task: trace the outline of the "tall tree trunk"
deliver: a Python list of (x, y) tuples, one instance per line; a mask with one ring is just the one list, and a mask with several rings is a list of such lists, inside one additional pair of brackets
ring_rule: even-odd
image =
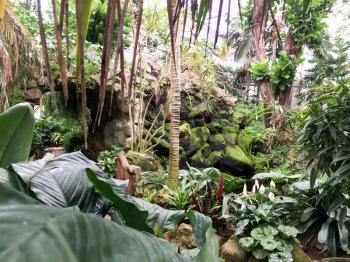
[[(290, 55), (293, 55), (297, 57), (301, 54), (302, 49), (301, 48), (297, 46), (297, 44), (292, 35), (292, 31), (290, 28), (289, 30), (286, 37), (283, 48), (286, 53)], [(284, 90), (285, 91), (280, 92), (279, 99), (279, 103), (284, 106), (287, 107), (289, 107), (290, 103), (290, 95), (292, 87), (292, 86), (288, 87)]]
[(60, 24), (57, 17), (56, 0), (52, 0), (53, 15), (54, 19), (55, 30), (55, 34), (57, 45), (57, 58), (60, 69), (60, 73), (62, 82), (62, 85), (65, 103), (67, 106), (68, 96), (68, 92), (67, 77), (66, 73), (65, 64), (63, 53), (62, 42), (62, 37), (61, 33)]
[(180, 41), (180, 35), (179, 31), (175, 32), (175, 28), (180, 28), (177, 26), (172, 27), (174, 40), (173, 53), (172, 68), (171, 66), (172, 76), (170, 98), (171, 125), (170, 132), (170, 144), (169, 167), (169, 173), (168, 177), (167, 184), (170, 188), (174, 188), (177, 184), (179, 179), (179, 162), (180, 158), (179, 153), (179, 135), (180, 119), (181, 97), (181, 80)]
[(41, 1), (37, 0), (37, 6), (38, 18), (40, 35), (42, 50), (44, 60), (45, 64), (45, 69), (49, 85), (53, 100), (54, 106), (56, 112), (57, 114), (58, 110), (56, 96), (54, 88), (55, 88), (51, 70), (47, 45), (46, 38), (45, 30), (44, 27), (42, 14), (41, 7)]
[(94, 125), (94, 130), (97, 124), (99, 127), (104, 107), (105, 99), (106, 87), (106, 83), (108, 78), (109, 64), (110, 53), (112, 42), (112, 36), (114, 28), (115, 17), (116, 9), (116, 0), (109, 0), (108, 3), (107, 13), (105, 21), (103, 48), (102, 56), (101, 69), (100, 81), (99, 98), (99, 102)]
[(69, 51), (70, 53), (69, 31), (69, 0), (65, 0), (65, 31), (66, 49), (66, 57), (67, 71), (69, 71), (70, 66)]
[[(268, 5), (266, 0), (255, 0), (253, 8), (253, 27), (252, 31), (254, 47), (256, 59), (259, 61), (262, 61), (266, 59), (265, 41), (264, 36), (264, 32), (266, 25), (268, 14)], [(271, 84), (269, 80), (263, 80), (259, 82), (259, 88), (261, 91), (262, 96), (264, 105), (267, 112), (265, 116), (265, 126), (270, 126), (271, 125), (270, 121), (271, 115), (269, 112), (274, 102)]]
[(86, 150), (88, 145), (87, 142), (88, 131), (87, 118), (87, 105), (86, 88), (85, 79), (84, 56), (84, 44), (85, 40), (84, 29), (83, 1), (85, 0), (76, 0), (76, 4), (77, 26), (77, 56), (80, 57), (76, 59), (79, 61), (79, 70), (77, 73), (79, 74), (81, 91), (81, 98), (82, 114), (83, 128), (85, 148)]

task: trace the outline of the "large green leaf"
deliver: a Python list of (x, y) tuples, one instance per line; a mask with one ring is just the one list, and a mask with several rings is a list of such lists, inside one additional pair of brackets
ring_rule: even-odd
[(207, 216), (203, 215), (203, 214), (196, 211), (188, 211), (186, 215), (190, 221), (190, 222), (192, 226), (193, 233), (196, 239), (197, 245), (198, 243), (199, 248), (202, 248), (205, 244), (207, 239), (206, 238), (207, 231), (212, 227), (212, 223), (211, 219)]
[(21, 103), (12, 107), (7, 111), (0, 115), (0, 167), (7, 167), (9, 164), (27, 160), (29, 156), (31, 146), (33, 130), (34, 126), (34, 115), (33, 111), (31, 107), (28, 103)]
[(104, 197), (113, 202), (114, 205), (118, 210), (123, 219), (125, 224), (130, 227), (146, 232), (153, 233), (153, 229), (147, 224), (148, 212), (143, 210), (140, 210), (135, 202), (132, 198), (128, 198), (126, 195), (112, 187), (109, 183), (98, 178), (94, 172), (90, 169), (86, 169), (86, 174), (88, 178), (91, 182), (97, 191)]
[(105, 261), (145, 261), (156, 262), (171, 261), (177, 254), (177, 247), (174, 245), (145, 233), (137, 231), (128, 227), (110, 222), (90, 214), (85, 214), (71, 208), (64, 209), (34, 204), (24, 195), (5, 185), (0, 184), (0, 261), (20, 262), (24, 261), (31, 262), (52, 261), (59, 262), (82, 261), (86, 262)]
[(147, 223), (150, 227), (154, 228), (157, 224), (163, 233), (164, 232), (171, 230), (176, 225), (181, 222), (184, 216), (185, 211), (181, 210), (169, 210), (161, 207), (155, 204), (150, 203), (142, 199), (137, 198), (133, 198), (140, 210), (143, 210), (148, 212)]
[(12, 165), (12, 169), (18, 174), (34, 193), (37, 199), (50, 206), (63, 207), (78, 206), (83, 212), (93, 212), (95, 208), (98, 196), (94, 188), (85, 174), (85, 168), (91, 168), (102, 177), (105, 176), (102, 171), (96, 166), (94, 162), (88, 159), (80, 152), (76, 152), (74, 153), (64, 154), (62, 155), (47, 161), (45, 159), (32, 162), (15, 164)]
[(211, 227), (209, 227), (206, 233), (206, 241), (202, 248), (201, 249), (198, 255), (195, 259), (196, 262), (213, 262), (222, 261), (219, 257), (219, 244), (218, 237), (215, 233), (214, 229)]

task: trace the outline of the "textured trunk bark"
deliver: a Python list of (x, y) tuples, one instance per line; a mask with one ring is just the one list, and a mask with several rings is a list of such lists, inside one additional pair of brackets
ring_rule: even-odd
[(174, 188), (177, 184), (179, 179), (179, 163), (180, 159), (179, 152), (180, 145), (179, 144), (179, 135), (180, 119), (181, 97), (181, 92), (180, 88), (181, 82), (181, 73), (180, 40), (180, 33), (175, 29), (179, 26), (174, 26), (174, 33), (175, 37), (173, 54), (174, 58), (172, 62), (172, 73), (170, 105), (171, 119), (170, 144), (169, 167), (169, 174), (167, 184), (170, 188)]
[(52, 4), (53, 14), (55, 29), (55, 34), (57, 45), (57, 58), (60, 69), (60, 73), (62, 82), (63, 91), (65, 103), (67, 106), (68, 96), (68, 89), (66, 71), (64, 58), (62, 44), (62, 37), (61, 33), (60, 24), (57, 17), (56, 1), (52, 0)]
[(54, 87), (53, 77), (52, 76), (50, 64), (48, 50), (47, 46), (45, 30), (44, 27), (42, 14), (41, 9), (41, 1), (37, 0), (37, 6), (38, 18), (40, 35), (42, 50), (44, 60), (45, 64), (45, 69), (51, 93), (52, 93), (53, 101), (56, 112), (58, 112), (58, 110), (55, 92)]
[[(255, 0), (253, 8), (253, 28), (252, 30), (254, 46), (255, 54), (257, 60), (262, 61), (266, 59), (265, 43), (264, 34), (264, 29), (266, 25), (268, 12), (268, 5), (266, 0)], [(265, 118), (265, 123), (268, 127), (272, 124), (270, 122), (271, 114), (267, 112), (269, 112), (274, 101), (273, 96), (271, 84), (269, 80), (263, 80), (259, 82), (259, 87), (261, 91), (262, 96), (264, 105), (267, 111)]]
[[(301, 48), (297, 46), (297, 44), (292, 35), (291, 29), (290, 29), (287, 34), (284, 45), (283, 49), (285, 50), (287, 54), (296, 56), (297, 58), (301, 53)], [(290, 105), (290, 95), (292, 86), (285, 89), (285, 90), (280, 93), (279, 98), (279, 102), (282, 106), (289, 107)]]

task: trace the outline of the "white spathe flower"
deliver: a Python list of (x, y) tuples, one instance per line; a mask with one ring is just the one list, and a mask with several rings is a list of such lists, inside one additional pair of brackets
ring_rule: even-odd
[(259, 184), (257, 179), (256, 178), (255, 183), (256, 189), (259, 189)]
[(276, 187), (276, 185), (274, 181), (272, 179), (270, 183), (270, 188), (275, 189)]
[(243, 210), (247, 209), (246, 208), (245, 202), (244, 204), (243, 202), (240, 209)]
[(252, 189), (252, 193), (255, 194), (256, 192), (256, 185), (253, 185)]
[(242, 191), (243, 196), (247, 196), (247, 187), (246, 183), (244, 184), (243, 193)]
[(265, 188), (263, 184), (262, 184), (259, 189), (259, 193), (262, 194), (266, 193), (265, 192)]
[(268, 199), (269, 197), (270, 201), (274, 201), (275, 196), (274, 196), (273, 192), (270, 192), (268, 195)]

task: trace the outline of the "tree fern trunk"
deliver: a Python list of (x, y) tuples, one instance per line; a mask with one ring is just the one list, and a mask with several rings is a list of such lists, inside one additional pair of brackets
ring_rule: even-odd
[(170, 91), (171, 97), (170, 106), (171, 118), (170, 145), (169, 168), (169, 174), (167, 184), (170, 188), (172, 188), (177, 185), (179, 178), (179, 132), (180, 120), (181, 98), (181, 73), (180, 50), (180, 35), (177, 31), (176, 38), (174, 48), (174, 54), (175, 58), (172, 63), (172, 70), (171, 93)]

